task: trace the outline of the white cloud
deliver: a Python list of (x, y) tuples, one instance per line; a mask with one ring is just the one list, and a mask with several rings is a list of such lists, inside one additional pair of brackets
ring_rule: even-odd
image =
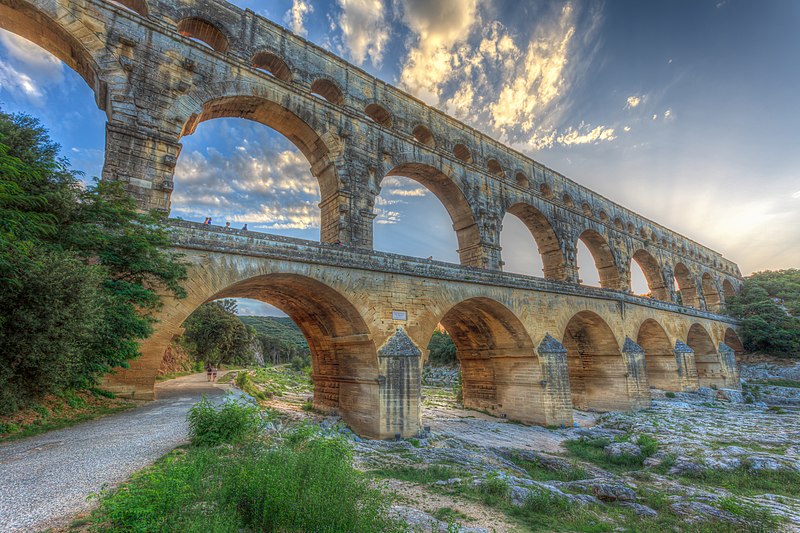
[[(319, 189), (316, 179), (311, 175), (308, 162), (298, 150), (287, 146), (288, 141), (274, 138), (278, 134), (258, 131), (259, 125), (247, 125), (254, 131), (253, 140), (248, 140), (237, 127), (225, 131), (226, 136), (237, 136), (243, 140), (226, 154), (212, 147), (202, 150), (184, 150), (176, 165), (175, 178), (175, 190), (172, 196), (174, 213), (195, 218), (211, 216), (217, 225), (229, 221), (237, 225), (248, 223), (250, 229), (266, 230), (319, 228)], [(191, 136), (184, 141), (187, 145), (195, 142)]]
[(337, 0), (341, 12), (338, 18), (338, 24), (341, 30), (348, 54), (356, 64), (362, 65), (368, 57), (374, 67), (380, 66), (389, 36), (389, 26), (386, 21), (385, 8), (383, 0)]
[(43, 106), (47, 86), (62, 84), (64, 64), (48, 52), (23, 38), (4, 30), (0, 29), (0, 44), (8, 59), (0, 61), (0, 88), (9, 92), (12, 96), (22, 98), (37, 106)]
[(577, 129), (570, 128), (563, 134), (557, 137), (557, 143), (565, 146), (583, 144), (595, 144), (602, 141), (612, 141), (616, 138), (614, 129), (602, 126), (598, 126), (592, 129), (591, 126), (582, 123)]
[(658, 119), (658, 114), (653, 114), (652, 116), (652, 120), (654, 120), (654, 121)]
[(667, 120), (668, 120), (675, 117), (674, 116), (671, 107), (664, 112), (664, 119)]
[(26, 74), (17, 70), (11, 65), (0, 60), (0, 89), (5, 90), (14, 95), (21, 96), (38, 106), (43, 105), (44, 92), (32, 78)]
[(636, 107), (643, 101), (643, 97), (634, 95), (627, 97), (626, 102), (625, 109), (631, 109)]
[(794, 193), (792, 195), (793, 200), (794, 199), (800, 199), (800, 191), (798, 191)]
[(307, 15), (313, 12), (314, 8), (310, 3), (304, 0), (293, 0), (291, 8), (286, 13), (283, 20), (288, 24), (294, 33), (303, 36), (307, 36), (307, 31), (304, 25), (304, 20)]
[(443, 0), (436, 2), (425, 0), (401, 0), (402, 18), (412, 33), (412, 42), (400, 75), (400, 81), (403, 86), (420, 98), (432, 105), (438, 104), (442, 93), (442, 88), (452, 77), (455, 69), (463, 67), (458, 49), (458, 45), (466, 41), (471, 29), (478, 21), (477, 0)]
[(623, 130), (626, 132), (630, 132), (631, 131), (631, 127), (629, 126), (624, 126)]

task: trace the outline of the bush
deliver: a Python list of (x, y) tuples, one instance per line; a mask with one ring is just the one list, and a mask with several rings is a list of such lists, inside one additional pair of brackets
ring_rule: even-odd
[(309, 356), (304, 357), (299, 355), (293, 357), (290, 361), (290, 367), (294, 370), (300, 372), (311, 365), (311, 361)]
[(510, 492), (510, 486), (506, 480), (498, 476), (498, 474), (493, 472), (481, 483), (479, 489), (485, 504), (492, 506), (494, 506), (506, 500)]
[(339, 438), (324, 438), (301, 427), (302, 436), (272, 443), (269, 447), (245, 445), (234, 449), (197, 447), (171, 454), (152, 467), (134, 476), (131, 481), (113, 493), (102, 493), (98, 509), (90, 520), (101, 530), (128, 532), (168, 532), (175, 531), (237, 533), (242, 531), (389, 532), (402, 530), (385, 519), (385, 500), (352, 465), (352, 451), (348, 443)]
[(257, 406), (229, 397), (220, 403), (215, 403), (204, 397), (192, 407), (188, 415), (190, 443), (195, 446), (213, 446), (224, 443), (234, 443), (254, 434), (259, 428), (261, 423), (260, 412)]
[(676, 397), (676, 395), (675, 393), (671, 391), (667, 391), (665, 394), (665, 397), (672, 399)]

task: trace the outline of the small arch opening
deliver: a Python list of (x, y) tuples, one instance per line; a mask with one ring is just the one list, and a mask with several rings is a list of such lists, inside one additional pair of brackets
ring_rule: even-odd
[(188, 17), (179, 21), (177, 25), (177, 29), (180, 34), (203, 44), (219, 52), (224, 53), (228, 51), (229, 45), (228, 40), (222, 31), (209, 21), (198, 17)]
[(388, 128), (392, 128), (392, 117), (388, 110), (376, 103), (372, 103), (367, 105), (364, 111), (365, 113), (370, 119), (384, 127)]
[(270, 52), (261, 51), (253, 55), (252, 62), (253, 67), (262, 70), (283, 81), (290, 82), (292, 78), (292, 74), (288, 66), (282, 58)]
[(412, 134), (418, 142), (431, 148), (435, 148), (436, 144), (435, 139), (430, 129), (423, 125), (418, 125), (413, 129)]
[(148, 17), (148, 7), (146, 1), (142, 0), (111, 0), (112, 3), (121, 6), (127, 10), (137, 14), (143, 17)]
[(553, 190), (551, 186), (550, 185), (546, 183), (542, 183), (539, 188), (541, 194), (546, 198), (552, 198), (553, 194)]
[(599, 213), (599, 217), (601, 221), (605, 223), (608, 222), (608, 215), (605, 213), (606, 212), (601, 210)]
[(635, 227), (633, 223), (629, 222), (627, 224), (627, 229), (628, 233), (633, 234), (635, 231)]
[(569, 208), (574, 208), (574, 202), (572, 198), (569, 194), (565, 193), (562, 197), (562, 200), (565, 206)]
[(338, 105), (342, 105), (344, 102), (344, 97), (342, 92), (338, 86), (332, 81), (325, 79), (318, 79), (313, 81), (310, 87), (312, 94), (316, 95), (333, 104)]
[(490, 173), (497, 176), (502, 177), (504, 174), (502, 167), (499, 162), (495, 159), (489, 159), (487, 162), (487, 168)]
[(528, 188), (530, 184), (529, 180), (526, 175), (522, 172), (517, 172), (515, 176), (516, 185), (522, 188)]
[(624, 230), (624, 225), (622, 221), (619, 217), (616, 217), (614, 221), (614, 225), (617, 230), (622, 231)]
[(453, 149), (453, 153), (455, 157), (464, 162), (468, 163), (472, 163), (473, 159), (470, 149), (463, 143), (457, 143)]
[(583, 202), (581, 207), (582, 207), (583, 214), (588, 217), (592, 217), (593, 213), (591, 207), (588, 202)]

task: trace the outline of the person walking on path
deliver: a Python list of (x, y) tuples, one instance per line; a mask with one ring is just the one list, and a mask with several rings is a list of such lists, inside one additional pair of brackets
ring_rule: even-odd
[(211, 380), (212, 382), (216, 382), (218, 369), (216, 365), (212, 365), (212, 375)]
[(212, 375), (213, 367), (211, 363), (207, 363), (205, 368), (207, 375), (207, 381), (212, 381)]

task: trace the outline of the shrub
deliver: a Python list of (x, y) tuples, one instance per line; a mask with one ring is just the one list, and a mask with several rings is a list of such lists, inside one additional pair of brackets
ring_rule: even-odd
[(390, 532), (399, 530), (385, 518), (385, 500), (352, 465), (352, 448), (342, 438), (323, 438), (302, 428), (302, 436), (271, 443), (270, 447), (243, 445), (233, 449), (197, 447), (171, 454), (152, 467), (138, 474), (116, 492), (100, 494), (100, 505), (91, 520), (99, 530), (130, 532), (161, 531), (181, 531), (227, 533), (246, 531), (269, 531), (292, 532), (307, 531)]
[(261, 421), (258, 406), (228, 397), (220, 403), (215, 403), (204, 397), (192, 407), (188, 415), (190, 443), (195, 446), (214, 446), (219, 444), (237, 442), (253, 434), (259, 429)]
[(675, 393), (671, 391), (668, 391), (665, 393), (665, 397), (670, 398), (672, 398), (671, 399), (676, 397), (676, 395)]
[(499, 476), (496, 472), (492, 472), (481, 484), (479, 489), (484, 502), (488, 505), (493, 506), (507, 499), (510, 491), (510, 487), (507, 481)]
[(291, 368), (296, 371), (301, 372), (307, 367), (311, 365), (310, 357), (304, 357), (299, 355), (291, 358), (290, 364)]

